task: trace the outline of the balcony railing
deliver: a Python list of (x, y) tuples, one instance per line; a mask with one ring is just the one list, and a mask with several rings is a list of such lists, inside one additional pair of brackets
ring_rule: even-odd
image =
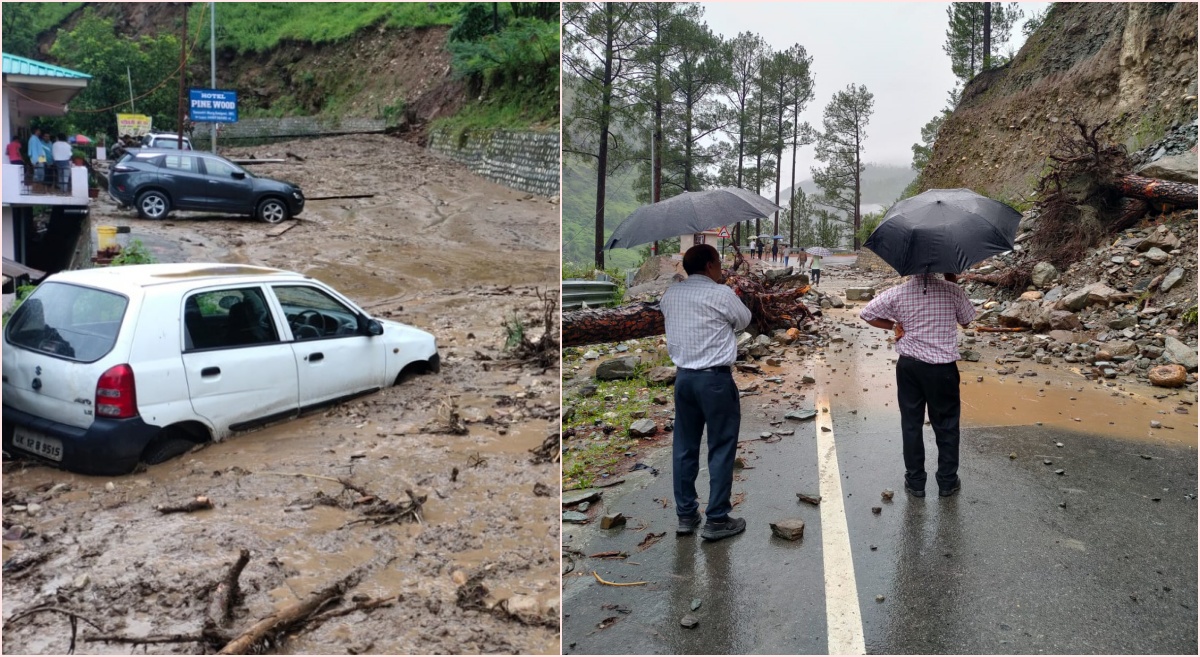
[(52, 163), (44, 166), (43, 179), (38, 181), (34, 167), (12, 164), (3, 164), (2, 198), (5, 205), (85, 205), (89, 204), (88, 185), (88, 173), (85, 167), (71, 165), (61, 172), (62, 176), (60, 181), (60, 172)]

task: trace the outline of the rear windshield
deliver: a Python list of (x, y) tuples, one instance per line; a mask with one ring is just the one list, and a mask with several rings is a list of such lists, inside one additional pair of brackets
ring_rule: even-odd
[(68, 284), (48, 282), (39, 286), (19, 307), (7, 325), (6, 338), (9, 343), (33, 351), (80, 362), (93, 362), (107, 354), (115, 344), (128, 302), (124, 296), (111, 292)]

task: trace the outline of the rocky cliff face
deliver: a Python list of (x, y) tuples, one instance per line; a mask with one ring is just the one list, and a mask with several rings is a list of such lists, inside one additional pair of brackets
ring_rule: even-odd
[(965, 89), (959, 106), (941, 128), (930, 163), (919, 180), (920, 189), (965, 187), (1018, 204), (1031, 196), (1045, 160), (1060, 136), (1069, 130), (1072, 115), (1092, 126), (1107, 120), (1109, 140), (1125, 145), (1130, 153), (1188, 134), (1192, 149), (1196, 143), (1197, 85), (1197, 3), (1175, 3), (1055, 3), (1045, 21), (1008, 65), (977, 76)]

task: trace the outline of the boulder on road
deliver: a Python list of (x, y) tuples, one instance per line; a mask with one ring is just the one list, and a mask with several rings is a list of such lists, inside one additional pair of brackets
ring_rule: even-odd
[(670, 384), (674, 382), (676, 378), (676, 369), (673, 367), (661, 366), (657, 366), (647, 372), (646, 378), (649, 382), (659, 384)]
[(601, 381), (621, 380), (633, 378), (636, 374), (636, 368), (639, 362), (639, 358), (635, 356), (627, 356), (629, 357), (614, 358), (601, 363), (597, 368), (595, 377)]
[(657, 425), (652, 419), (641, 419), (632, 423), (628, 430), (631, 437), (646, 437), (654, 435), (657, 431)]
[(1059, 274), (1057, 270), (1051, 263), (1042, 261), (1036, 264), (1033, 269), (1032, 274), (1032, 282), (1036, 287), (1044, 289), (1050, 287), (1053, 281), (1058, 278)]
[(1150, 383), (1155, 386), (1172, 388), (1176, 387), (1180, 387), (1186, 384), (1187, 373), (1183, 366), (1175, 364), (1156, 366), (1149, 371), (1148, 376)]
[(1095, 304), (1107, 304), (1119, 297), (1121, 293), (1101, 282), (1095, 282), (1065, 296), (1056, 303), (1056, 309), (1063, 310), (1078, 311)]
[(868, 287), (850, 287), (845, 290), (847, 300), (854, 301), (868, 301), (874, 298), (875, 292), (874, 288)]
[(1008, 305), (999, 316), (1000, 326), (1012, 328), (1023, 327), (1028, 328), (1034, 325), (1036, 317), (1040, 310), (1040, 305), (1036, 300), (1020, 299)]
[(1198, 175), (1197, 168), (1197, 153), (1189, 151), (1183, 153), (1164, 157), (1143, 166), (1136, 171), (1140, 176), (1193, 184), (1197, 184)]
[(1049, 314), (1049, 325), (1052, 330), (1067, 331), (1073, 331), (1082, 329), (1082, 324), (1077, 314), (1063, 310), (1052, 310)]
[(1197, 372), (1197, 349), (1194, 347), (1190, 347), (1181, 341), (1171, 336), (1166, 336), (1164, 343), (1165, 350), (1163, 355), (1171, 362), (1182, 366), (1189, 372)]

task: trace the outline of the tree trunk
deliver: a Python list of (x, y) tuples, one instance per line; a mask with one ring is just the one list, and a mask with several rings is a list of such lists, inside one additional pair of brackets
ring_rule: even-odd
[(595, 233), (594, 260), (596, 269), (604, 270), (604, 246), (605, 242), (604, 225), (604, 216), (609, 138), (609, 129), (613, 81), (612, 77), (614, 29), (613, 20), (614, 5), (609, 4), (604, 7), (607, 20), (607, 26), (602, 101), (599, 131), (600, 136), (596, 190), (595, 213)]
[(564, 311), (562, 317), (562, 343), (564, 347), (619, 341), (660, 335), (665, 332), (664, 319), (657, 303), (636, 303), (613, 308), (595, 308), (576, 311)]
[(1122, 195), (1159, 203), (1168, 203), (1176, 206), (1196, 208), (1197, 204), (1197, 185), (1179, 182), (1150, 178), (1129, 174), (1115, 179), (1116, 186)]
[(988, 70), (990, 66), (991, 34), (991, 17), (992, 3), (986, 1), (983, 5), (983, 55), (982, 70)]

